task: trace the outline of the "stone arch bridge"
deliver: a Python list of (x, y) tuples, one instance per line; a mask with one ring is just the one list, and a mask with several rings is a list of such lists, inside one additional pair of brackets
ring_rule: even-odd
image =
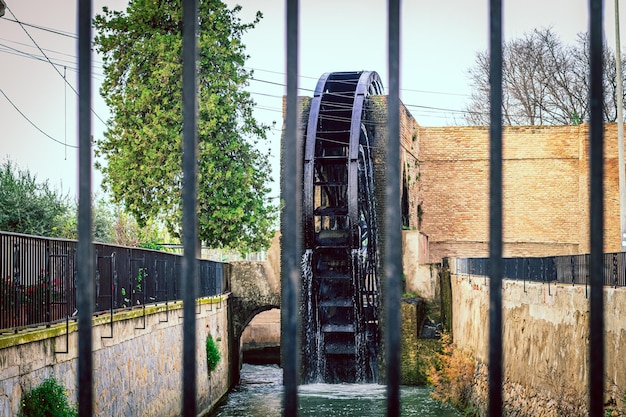
[(234, 377), (232, 382), (237, 383), (239, 379), (239, 370), (241, 366), (242, 354), (240, 347), (242, 334), (244, 330), (255, 316), (265, 311), (273, 309), (280, 309), (281, 298), (280, 291), (281, 286), (280, 279), (280, 258), (279, 237), (276, 235), (268, 252), (268, 261), (252, 261), (232, 262), (228, 264), (228, 271), (231, 294), (229, 298), (230, 333), (232, 338), (230, 356), (232, 361), (231, 368)]

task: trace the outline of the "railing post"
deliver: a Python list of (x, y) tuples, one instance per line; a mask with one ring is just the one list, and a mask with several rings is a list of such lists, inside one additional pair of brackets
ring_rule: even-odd
[(91, 417), (93, 413), (93, 368), (92, 313), (94, 300), (93, 291), (94, 266), (91, 201), (91, 169), (92, 165), (91, 150), (91, 103), (92, 99), (91, 78), (92, 0), (78, 1), (78, 28), (79, 106), (79, 187), (78, 244), (77, 256), (78, 266), (77, 289), (78, 324), (78, 411), (80, 417)]
[(298, 53), (299, 31), (299, 0), (286, 0), (286, 7), (286, 69), (287, 77), (286, 128), (283, 146), (281, 150), (282, 181), (281, 194), (284, 203), (281, 218), (282, 237), (281, 254), (281, 331), (282, 335), (281, 346), (281, 353), (283, 364), (283, 415), (289, 417), (297, 416), (298, 412), (297, 388), (298, 384), (300, 346), (299, 339), (299, 303), (301, 240), (300, 224), (301, 214), (301, 171), (298, 167), (301, 162), (302, 154), (298, 136), (298, 121), (299, 117), (297, 96), (299, 64)]
[(489, 214), (490, 218), (489, 235), (490, 268), (489, 347), (489, 392), (488, 415), (492, 417), (502, 416), (502, 380), (503, 374), (502, 365), (503, 361), (502, 344), (502, 275), (503, 271), (502, 252), (502, 105), (502, 7), (501, 0), (490, 0), (490, 7), (490, 163), (490, 193)]
[(387, 379), (387, 417), (395, 417), (400, 415), (400, 393), (399, 389), (400, 375), (400, 309), (402, 266), (401, 237), (400, 182), (400, 149), (399, 88), (400, 32), (400, 0), (388, 0), (388, 56), (389, 92), (387, 104), (388, 132), (386, 155), (385, 231), (385, 319), (385, 348)]
[(590, 22), (589, 26), (590, 38), (590, 143), (590, 258), (589, 276), (590, 286), (589, 356), (590, 360), (589, 373), (589, 416), (594, 417), (599, 417), (603, 416), (604, 390), (604, 307), (603, 290), (604, 198), (603, 184), (604, 176), (604, 154), (603, 145), (604, 141), (603, 108), (604, 103), (603, 84), (603, 0), (590, 0), (589, 4)]
[(197, 413), (196, 396), (197, 387), (196, 368), (196, 325), (195, 302), (197, 294), (197, 216), (196, 212), (197, 204), (197, 162), (196, 158), (197, 148), (197, 71), (196, 67), (198, 19), (197, 0), (184, 0), (182, 4), (183, 12), (183, 89), (182, 93), (183, 123), (183, 145), (182, 149), (183, 157), (182, 165), (183, 175), (182, 205), (183, 209), (183, 238), (184, 252), (182, 264), (183, 298), (183, 359), (182, 382), (183, 390), (182, 413), (183, 417), (196, 417)]

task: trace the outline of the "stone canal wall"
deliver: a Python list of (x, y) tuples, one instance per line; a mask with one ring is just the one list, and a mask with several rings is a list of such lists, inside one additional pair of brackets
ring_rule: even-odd
[[(93, 330), (94, 356), (94, 416), (134, 416), (167, 417), (180, 416), (182, 392), (182, 360), (183, 334), (182, 303), (146, 307), (145, 312), (142, 308), (114, 313), (112, 327), (109, 314), (95, 317)], [(77, 397), (76, 378), (78, 353), (76, 323), (71, 321), (67, 340), (65, 335), (66, 323), (42, 329), (0, 336), (0, 416), (18, 416), (22, 394), (37, 386), (46, 378), (53, 376), (66, 387), (70, 401), (75, 403)], [(197, 306), (197, 362), (198, 410), (206, 412), (227, 393), (230, 385), (227, 311), (228, 295), (199, 299)], [(222, 354), (216, 370), (209, 376), (207, 372), (205, 341), (210, 333)]]
[[(507, 416), (587, 416), (586, 405), (588, 393), (589, 353), (588, 349), (589, 327), (589, 303), (584, 285), (547, 284), (508, 280), (503, 280), (503, 307), (504, 400)], [(485, 404), (487, 392), (489, 281), (483, 277), (452, 274), (453, 338), (457, 347), (473, 355), (479, 364), (475, 375), (474, 396), (478, 403)], [(626, 288), (615, 288), (605, 287), (605, 403), (614, 410), (625, 410), (624, 399), (626, 387), (626, 319)]]

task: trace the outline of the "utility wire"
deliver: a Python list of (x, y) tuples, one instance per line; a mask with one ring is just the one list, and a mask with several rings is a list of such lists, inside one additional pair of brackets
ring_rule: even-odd
[[(429, 111), (441, 113), (473, 114), (488, 114), (488, 113), (465, 110), (453, 109), (413, 104), (403, 103), (408, 108), (415, 108), (424, 111)], [(352, 111), (352, 103), (345, 103), (333, 102), (332, 104), (333, 110), (340, 111)], [(349, 121), (350, 117), (334, 116), (327, 116), (325, 118), (337, 121)], [(282, 112), (282, 109), (278, 108), (270, 108), (266, 106), (256, 106), (256, 108), (278, 112)], [(251, 94), (255, 95), (270, 96), (268, 97), (282, 98), (282, 96), (254, 92), (250, 92)], [(328, 95), (345, 96), (345, 94), (339, 93), (324, 93), (324, 95)]]
[[(76, 54), (69, 53), (47, 48), (41, 48), (45, 51), (51, 52), (51, 53), (64, 56), (73, 58), (73, 61), (66, 61), (69, 62), (76, 62), (77, 58)], [(19, 45), (24, 46), (28, 48), (36, 48), (30, 44), (9, 39), (0, 37), (0, 41), (4, 41)], [(92, 66), (101, 66), (103, 62), (94, 60), (92, 62)]]
[[(50, 62), (40, 56), (23, 51), (4, 44), (0, 44), (0, 53), (5, 53), (21, 57), (43, 62)], [(78, 69), (76, 66), (68, 66), (67, 63), (76, 65), (76, 63), (72, 61), (64, 60), (60, 60), (56, 61), (53, 61), (52, 64), (61, 67), (67, 67), (67, 69), (77, 73)], [(92, 71), (92, 75), (96, 78), (104, 78), (104, 74), (98, 73)], [(92, 68), (99, 69), (100, 67), (92, 63)]]
[[(76, 34), (55, 29), (45, 27), (37, 25), (27, 23), (5, 17), (2, 19), (12, 22), (44, 31), (71, 38), (76, 39), (78, 38)], [(10, 11), (7, 5), (6, 9)]]
[[(6, 8), (13, 16), (15, 20), (22, 28), (29, 38), (58, 74), (62, 78), (64, 78), (64, 82), (72, 89), (77, 96), (79, 95), (77, 90), (66, 80), (56, 66), (51, 61), (43, 50), (34, 39), (26, 29), (24, 25), (20, 22), (10, 8), (7, 6)], [(99, 120), (106, 126), (107, 126), (106, 122), (95, 112), (93, 108), (91, 108), (91, 111), (96, 117)]]
[[(12, 19), (5, 17), (3, 19), (25, 26), (67, 37), (74, 39), (78, 38), (76, 34), (33, 24), (22, 22), (17, 19), (11, 10), (7, 6), (7, 8), (13, 15), (15, 19)], [(468, 97), (468, 94), (425, 90), (402, 88), (401, 91), (415, 92), (427, 94), (448, 95), (455, 96)], [(261, 72), (280, 75), (285, 75), (285, 73), (280, 71), (244, 66), (248, 70)], [(317, 80), (319, 77), (308, 76), (304, 75), (299, 75), (299, 78)], [(283, 84), (277, 83), (251, 78), (256, 81), (285, 86)], [(55, 50), (50, 52), (56, 52)], [(72, 55), (66, 54), (70, 56)]]
[[(484, 114), (484, 113), (466, 110), (453, 109), (430, 106), (403, 103), (407, 108), (410, 107), (422, 109), (433, 110), (449, 113), (474, 114)], [(283, 83), (265, 80), (260, 79), (251, 77), (250, 80), (255, 81), (262, 83), (280, 86), (284, 87), (286, 85)], [(352, 108), (351, 104), (337, 103), (333, 103), (333, 107), (337, 108), (339, 110), (348, 110)], [(328, 93), (323, 93), (326, 95), (345, 96), (347, 93), (339, 92), (332, 92)], [(300, 90), (314, 92), (314, 90), (310, 89), (303, 88), (299, 88)], [(334, 82), (343, 82), (345, 81), (338, 80)], [(405, 90), (408, 91), (421, 91), (419, 90)], [(449, 94), (460, 95), (462, 94), (448, 93)], [(425, 90), (420, 92), (426, 92)], [(445, 93), (439, 93), (442, 94), (447, 94)]]
[[(75, 39), (77, 39), (76, 35), (58, 30), (32, 24), (22, 22), (18, 20), (14, 13), (7, 7), (15, 19), (3, 18), (12, 22), (18, 23), (41, 53), (44, 58), (0, 43), (0, 46), (15, 52), (16, 55), (50, 63), (58, 74), (63, 78), (65, 83), (77, 94), (79, 94), (75, 89), (60, 72), (56, 66), (62, 66), (76, 72), (76, 68), (57, 63), (53, 63), (50, 59), (25, 28), (26, 26)], [(406, 107), (447, 113), (474, 114), (483, 114), (478, 112), (412, 104), (405, 103)], [(421, 90), (404, 88), (402, 91), (416, 92), (420, 93), (459, 96), (468, 97), (466, 94)], [(254, 77), (249, 77), (250, 81), (285, 87), (284, 83), (266, 80)], [(280, 75), (285, 75), (284, 72), (251, 67), (244, 67), (249, 70)], [(250, 93), (269, 97), (282, 98), (282, 96), (255, 92)], [(334, 83), (350, 83), (354, 84), (354, 81), (342, 80), (333, 80)], [(92, 109), (92, 113), (106, 126), (106, 122)], [(263, 110), (282, 112), (282, 109), (272, 109), (265, 107)], [(68, 56), (74, 56), (67, 54), (52, 50), (48, 51)], [(303, 91), (314, 92), (314, 89), (298, 88)], [(304, 76), (301, 75), (300, 78), (317, 79), (316, 77)], [(6, 51), (0, 50), (0, 52), (11, 53), (10, 51)], [(13, 42), (27, 46), (29, 46), (25, 44), (13, 41)]]
[(0, 89), (0, 92), (13, 107), (21, 116), (35, 128), (40, 132), (53, 141), (60, 144), (64, 146), (67, 146), (78, 149), (78, 146), (72, 145), (68, 145), (59, 140), (56, 139), (41, 129), (17, 107), (13, 101), (6, 95), (2, 89)]
[[(9, 46), (0, 44), (2, 46), (30, 58), (49, 62), (54, 66), (64, 66), (63, 64), (53, 63), (26, 30), (23, 26), (27, 26), (75, 39), (77, 39), (76, 35), (71, 33), (19, 21), (10, 9), (7, 7), (15, 19), (3, 18), (6, 20), (17, 23), (22, 26), (23, 29), (45, 58), (45, 59)], [(465, 97), (470, 96), (466, 94), (404, 88), (400, 91), (414, 92), (428, 94), (447, 95)], [(433, 107), (420, 105), (413, 105), (404, 103), (407, 107), (411, 107), (438, 110), (446, 112), (463, 113), (475, 113), (475, 112)], [(248, 70), (280, 75), (285, 75), (285, 72), (245, 66)], [(254, 77), (249, 77), (250, 80), (262, 83), (284, 87), (284, 83), (261, 79)], [(354, 81), (342, 80), (333, 80), (334, 83), (354, 83)], [(318, 77), (300, 75), (300, 78), (304, 78), (314, 80), (318, 79)], [(76, 57), (72, 55), (52, 50), (47, 50), (51, 52), (68, 56)], [(300, 90), (305, 91), (314, 92), (314, 89), (300, 88)], [(106, 126), (106, 123), (94, 112), (94, 113)], [(11, 41), (25, 46), (29, 46), (19, 42)], [(60, 71), (55, 67), (55, 70), (61, 75)], [(75, 89), (70, 85), (73, 91), (77, 93)], [(256, 93), (262, 96), (266, 94)], [(77, 69), (69, 67), (74, 71)]]
[[(405, 88), (401, 88), (400, 91), (414, 92), (427, 94), (446, 95), (468, 97), (471, 95), (460, 93), (446, 92), (427, 90), (413, 89)], [(251, 67), (246, 67), (245, 68), (249, 70), (268, 73), (280, 75), (285, 75), (285, 73), (280, 71), (270, 70)], [(320, 77), (315, 77), (309, 76), (299, 75), (299, 78), (318, 80)], [(333, 82), (338, 83), (346, 82), (347, 83), (351, 83), (350, 81), (340, 80), (333, 80)], [(285, 84), (278, 84), (281, 85)]]

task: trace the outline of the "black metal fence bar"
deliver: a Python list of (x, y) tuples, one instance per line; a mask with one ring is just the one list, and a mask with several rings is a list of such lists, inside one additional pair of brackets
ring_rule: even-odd
[(400, 0), (388, 0), (388, 55), (389, 89), (387, 106), (388, 132), (386, 155), (385, 230), (385, 311), (384, 334), (386, 359), (387, 387), (387, 417), (396, 417), (400, 415), (400, 393), (399, 389), (400, 377), (400, 308), (402, 267), (401, 240), (401, 225), (400, 194), (398, 184), (400, 184), (400, 131), (399, 108), (399, 71), (400, 49)]
[[(78, 309), (76, 297), (78, 272), (77, 251), (77, 241), (0, 232), (0, 326), (0, 330), (16, 330), (29, 326), (49, 325), (73, 316)], [(176, 289), (180, 286), (180, 268), (182, 256), (177, 254), (144, 249), (132, 248), (96, 243), (94, 247), (93, 310), (98, 313), (158, 303), (181, 300), (182, 293)], [(222, 263), (200, 259), (199, 281), (200, 285), (199, 296), (205, 297), (221, 294), (227, 289)]]
[(502, 252), (502, 84), (502, 0), (490, 0), (490, 154), (489, 249), (490, 256), (489, 271), (490, 280), (489, 331), (489, 386), (488, 416), (497, 417), (502, 415), (502, 366), (503, 360), (502, 337), (502, 293), (501, 284), (503, 271)]
[(196, 277), (197, 273), (196, 251), (197, 245), (197, 162), (196, 158), (197, 150), (197, 70), (196, 66), (197, 54), (197, 44), (196, 35), (198, 30), (197, 7), (197, 0), (184, 0), (182, 5), (183, 9), (183, 97), (183, 159), (182, 163), (183, 177), (182, 203), (183, 211), (183, 238), (184, 252), (182, 265), (184, 313), (183, 334), (184, 338), (182, 382), (183, 390), (182, 415), (186, 417), (195, 417), (197, 413), (196, 398), (197, 387), (196, 380), (196, 323), (195, 304), (197, 289)]
[(590, 0), (589, 8), (590, 24), (590, 138), (590, 246), (591, 250), (590, 259), (590, 325), (589, 356), (590, 360), (589, 377), (589, 411), (591, 417), (599, 417), (603, 415), (604, 395), (604, 327), (603, 272), (604, 218), (604, 197), (603, 182), (604, 178), (603, 121), (603, 107), (604, 103), (603, 80), (603, 0)]
[(299, 0), (286, 0), (286, 53), (287, 95), (284, 145), (281, 151), (281, 179), (282, 195), (293, 197), (289, 198), (284, 197), (281, 219), (282, 240), (281, 249), (281, 291), (282, 295), (281, 308), (281, 353), (283, 364), (283, 415), (289, 417), (297, 416), (298, 410), (297, 386), (299, 382), (299, 319), (298, 315), (299, 297), (301, 235), (300, 229), (301, 197), (298, 163), (301, 157), (298, 144), (298, 109), (297, 96), (299, 65), (298, 45), (299, 41)]
[(91, 179), (92, 160), (91, 155), (91, 105), (92, 99), (91, 78), (92, 0), (78, 1), (78, 47), (79, 87), (78, 109), (79, 143), (79, 196), (77, 266), (78, 271), (77, 288), (78, 322), (78, 371), (77, 375), (78, 393), (78, 411), (79, 417), (90, 417), (93, 413), (93, 355), (92, 326), (94, 261), (93, 252), (92, 214), (91, 207), (92, 200)]
[[(589, 283), (590, 273), (590, 254), (524, 258), (503, 258), (503, 278), (526, 281), (585, 285)], [(626, 252), (602, 254), (601, 272), (599, 276), (603, 286), (622, 287), (626, 286)], [(461, 258), (456, 260), (456, 272), (460, 274), (466, 274), (474, 276), (488, 276), (490, 258)]]

